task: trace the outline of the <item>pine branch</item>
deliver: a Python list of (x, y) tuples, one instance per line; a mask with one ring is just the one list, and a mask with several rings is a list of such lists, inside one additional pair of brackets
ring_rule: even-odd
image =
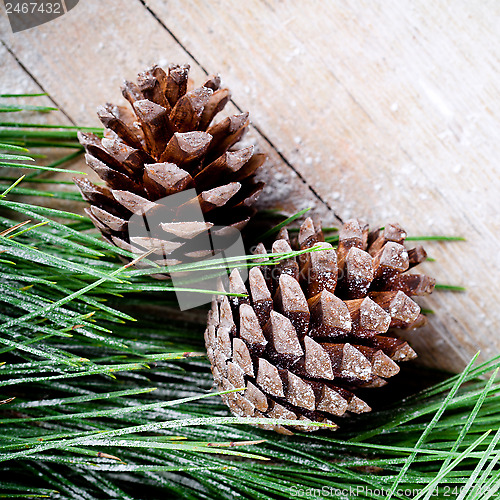
[[(449, 498), (454, 496), (464, 500), (494, 497), (499, 484), (500, 433), (495, 433), (500, 415), (500, 382), (495, 373), (488, 379), (483, 378), (500, 367), (500, 356), (468, 369), (394, 403), (380, 403), (376, 412), (344, 421), (335, 435), (328, 430), (285, 437), (250, 426), (246, 420), (228, 416), (227, 409), (213, 391), (209, 365), (203, 355), (203, 328), (186, 316), (174, 321), (167, 311), (175, 289), (169, 281), (159, 282), (149, 276), (159, 268), (139, 270), (123, 266), (119, 256), (134, 257), (88, 233), (91, 222), (69, 210), (56, 210), (11, 199), (16, 196), (40, 196), (41, 190), (24, 187), (27, 181), (14, 175), (1, 178), (0, 225), (0, 324), (0, 446), (2, 498), (107, 498), (248, 498), (271, 499), (303, 495), (318, 496), (324, 487), (336, 499), (353, 488), (359, 498), (386, 498), (392, 487), (392, 498), (409, 498), (403, 491), (413, 489), (422, 498)], [(33, 158), (27, 147), (56, 145), (76, 149), (52, 168), (63, 167), (80, 152), (74, 128), (6, 122), (0, 124), (1, 150)], [(40, 178), (41, 169), (28, 179), (34, 186), (49, 184), (48, 196), (63, 200), (73, 198), (64, 190), (70, 182)], [(214, 262), (183, 266), (178, 269), (217, 272), (228, 262)], [(428, 376), (437, 381), (444, 375), (419, 369), (417, 378), (412, 372), (399, 374), (404, 383)], [(232, 259), (230, 266), (252, 265), (252, 257)], [(271, 235), (297, 219), (298, 215), (273, 228)], [(151, 308), (160, 303), (160, 318), (151, 317)], [(270, 264), (291, 256), (272, 254)]]

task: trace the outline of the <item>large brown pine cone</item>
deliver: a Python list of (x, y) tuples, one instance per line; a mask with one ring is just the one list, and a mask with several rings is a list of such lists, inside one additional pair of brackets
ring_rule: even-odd
[[(264, 161), (264, 155), (254, 153), (254, 146), (236, 150), (232, 148), (241, 138), (249, 125), (248, 113), (230, 116), (212, 125), (215, 115), (222, 110), (230, 98), (230, 90), (220, 87), (220, 76), (211, 76), (198, 88), (189, 91), (188, 65), (171, 65), (166, 72), (157, 65), (139, 74), (137, 83), (125, 82), (121, 90), (132, 108), (107, 104), (98, 108), (98, 115), (105, 127), (103, 140), (89, 133), (80, 133), (79, 138), (86, 150), (86, 162), (106, 184), (102, 188), (85, 179), (74, 179), (83, 196), (90, 204), (87, 213), (106, 239), (121, 248), (138, 254), (155, 247), (158, 258), (173, 264), (200, 257), (206, 250), (203, 235), (212, 226), (232, 227), (240, 231), (254, 213), (253, 205), (264, 186), (262, 182), (254, 183), (254, 173)], [(166, 210), (155, 201), (191, 188), (196, 190), (194, 198), (184, 202), (177, 213), (167, 215), (167, 223), (150, 228), (148, 236), (129, 239), (129, 220), (133, 214)], [(203, 213), (202, 220), (191, 220), (187, 209), (199, 204)], [(201, 247), (197, 248), (197, 236)]]
[[(425, 276), (406, 272), (427, 258), (423, 247), (406, 250), (404, 244), (406, 234), (398, 224), (391, 224), (370, 233), (367, 225), (355, 220), (348, 221), (340, 230), (337, 250), (325, 241), (321, 230), (308, 218), (302, 225), (296, 242), (291, 243), (287, 231), (283, 229), (272, 246), (272, 252), (279, 253), (316, 246), (320, 249), (281, 262), (275, 266), (251, 267), (247, 287), (243, 282), (237, 269), (232, 272), (229, 281), (229, 293), (249, 293), (246, 298), (221, 296), (213, 301), (205, 334), (205, 340), (215, 382), (221, 391), (244, 387), (245, 391), (224, 395), (223, 400), (236, 416), (282, 418), (331, 423), (333, 418), (349, 412), (358, 413), (370, 411), (370, 407), (355, 394), (358, 388), (380, 387), (400, 370), (397, 363), (415, 358), (416, 354), (407, 342), (398, 338), (394, 329), (420, 327), (425, 320), (418, 305), (409, 297), (431, 293), (436, 280)], [(290, 429), (282, 426), (265, 426), (283, 433), (291, 433)], [(297, 430), (315, 430), (316, 426), (293, 426)], [(255, 253), (267, 253), (260, 243)]]

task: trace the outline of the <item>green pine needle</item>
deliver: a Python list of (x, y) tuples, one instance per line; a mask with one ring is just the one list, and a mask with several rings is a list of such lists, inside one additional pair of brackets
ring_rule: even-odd
[(456, 292), (465, 292), (466, 288), (460, 286), (444, 284), (436, 284), (435, 287), (436, 290), (444, 290)]
[(282, 228), (288, 225), (292, 222), (301, 217), (306, 213), (311, 210), (311, 208), (307, 208), (302, 210), (270, 229), (260, 236), (259, 237), (257, 242), (263, 241), (274, 234), (278, 233)]
[(408, 236), (405, 241), (442, 241), (446, 242), (455, 241), (465, 241), (467, 240), (463, 237), (459, 236), (428, 236), (422, 235), (424, 236)]

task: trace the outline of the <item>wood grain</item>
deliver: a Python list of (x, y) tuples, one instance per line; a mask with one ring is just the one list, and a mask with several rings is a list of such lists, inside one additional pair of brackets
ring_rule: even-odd
[(0, 18), (1, 39), (72, 120), (82, 125), (96, 124), (95, 107), (106, 100), (119, 100), (119, 83), (152, 63), (190, 62), (195, 81), (207, 71), (219, 71), (233, 93), (233, 106), (250, 111), (255, 127), (250, 138), (271, 156), (265, 176), (271, 182), (265, 194), (268, 203), (291, 211), (310, 206), (329, 223), (336, 220), (332, 209), (344, 219), (359, 215), (374, 225), (398, 220), (411, 234), (445, 234), (466, 235), (468, 242), (426, 245), (436, 263), (427, 263), (424, 270), (442, 282), (466, 285), (467, 294), (436, 293), (421, 304), (436, 311), (425, 329), (408, 335), (424, 363), (458, 371), (479, 348), (484, 359), (500, 351), (500, 309), (496, 299), (500, 271), (499, 246), (499, 125), (499, 4), (492, 1), (473, 4), (460, 0), (451, 4), (409, 0), (380, 2), (268, 2), (253, 0), (245, 2), (178, 0), (131, 0), (127, 2), (87, 0), (63, 17), (38, 28), (12, 36), (4, 15)]

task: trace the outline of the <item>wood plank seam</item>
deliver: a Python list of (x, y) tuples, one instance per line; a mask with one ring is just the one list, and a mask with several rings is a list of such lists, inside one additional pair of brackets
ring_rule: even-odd
[[(289, 168), (293, 170), (298, 177), (319, 201), (327, 207), (328, 209), (340, 223), (344, 223), (342, 219), (330, 205), (327, 201), (323, 199), (320, 195), (308, 182), (305, 178), (292, 164), (276, 146), (266, 134), (256, 124), (252, 123), (252, 127), (257, 133), (270, 147)], [(144, 7), (160, 25), (164, 29), (168, 32), (168, 33), (187, 55), (198, 65), (207, 76), (210, 74), (204, 66), (195, 56), (166, 25), (160, 18), (147, 4), (145, 0), (138, 0)], [(230, 101), (240, 113), (243, 113), (243, 109), (231, 97)]]
[(4, 47), (11, 55), (15, 60), (16, 62), (35, 84), (40, 88), (42, 92), (46, 94), (48, 98), (61, 113), (70, 121), (72, 125), (76, 126), (76, 123), (69, 115), (56, 101), (45, 89), (41, 83), (29, 70), (21, 61), (14, 52), (4, 41), (0, 39), (0, 42)]

